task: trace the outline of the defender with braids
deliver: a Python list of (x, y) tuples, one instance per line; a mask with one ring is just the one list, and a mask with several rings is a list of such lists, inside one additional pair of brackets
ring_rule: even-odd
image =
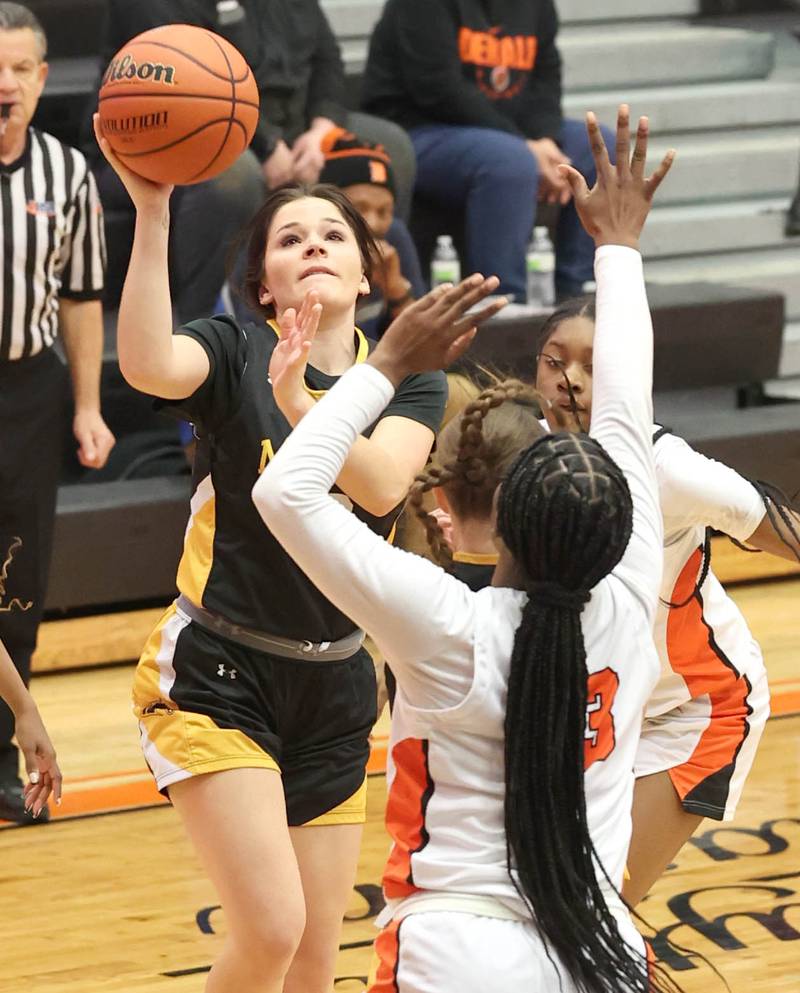
[[(418, 475), (407, 500), (423, 528), (435, 560), (476, 591), (490, 585), (497, 558), (491, 522), (494, 493), (510, 465), (520, 452), (545, 432), (539, 423), (541, 403), (539, 395), (532, 387), (517, 380), (507, 380), (493, 385), (484, 390), (444, 427), (438, 436), (436, 450), (428, 467)], [(424, 496), (431, 491), (451, 522), (452, 534), (446, 537), (438, 517), (428, 512)]]
[(651, 178), (643, 178), (648, 124), (641, 120), (631, 166), (627, 107), (618, 120), (617, 167), (612, 167), (593, 114), (587, 122), (600, 178), (591, 193), (575, 170), (566, 169), (583, 223), (596, 241), (599, 295), (594, 436), (559, 434), (543, 436), (517, 458), (496, 495), (500, 558), (493, 586), (476, 593), (432, 563), (374, 540), (328, 493), (358, 432), (378, 415), (407, 371), (446, 367), (468, 346), (473, 318), (460, 314), (497, 282), (473, 277), (454, 289), (441, 289), (406, 309), (364, 365), (347, 373), (295, 430), (253, 488), (253, 499), (265, 522), (316, 585), (373, 636), (395, 671), (399, 685), (393, 722), (387, 824), (395, 842), (383, 879), (387, 905), (377, 945), (381, 960), (371, 993), (483, 993), (487, 989), (574, 993), (627, 993), (664, 988), (663, 979), (648, 979), (644, 949), (619, 896), (630, 831), (633, 767), (643, 707), (659, 673), (651, 632), (660, 578), (661, 529), (651, 443), (652, 332), (637, 241), (654, 192), (670, 167), (671, 152)]
[[(725, 533), (735, 540), (791, 560), (800, 560), (800, 518), (782, 494), (765, 484), (751, 483), (726, 465), (704, 457), (679, 438), (654, 425), (654, 452), (664, 530), (664, 571), (654, 632), (663, 674), (647, 705), (636, 765), (632, 839), (624, 895), (631, 905), (638, 904), (705, 817), (723, 821), (732, 820), (769, 713), (769, 690), (761, 653), (742, 615), (710, 569), (709, 527)], [(542, 330), (538, 351), (537, 386), (547, 399), (546, 418), (553, 431), (568, 417), (573, 429), (584, 430), (597, 405), (592, 403), (593, 343), (596, 335), (594, 301), (587, 297), (569, 301), (555, 311)]]

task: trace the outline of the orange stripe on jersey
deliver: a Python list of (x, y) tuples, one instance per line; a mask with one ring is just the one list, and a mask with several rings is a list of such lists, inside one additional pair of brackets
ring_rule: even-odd
[(399, 931), (402, 921), (393, 921), (380, 932), (375, 941), (374, 952), (377, 959), (377, 965), (374, 975), (371, 975), (368, 984), (368, 993), (398, 993), (398, 984), (397, 975), (399, 964)]
[(749, 732), (748, 718), (752, 711), (748, 703), (751, 686), (747, 678), (739, 673), (716, 642), (714, 633), (704, 617), (702, 596), (695, 587), (702, 561), (702, 548), (698, 548), (688, 560), (677, 581), (671, 597), (671, 602), (680, 603), (688, 599), (685, 606), (669, 609), (667, 624), (667, 650), (671, 668), (683, 678), (693, 699), (708, 695), (711, 706), (710, 726), (702, 735), (690, 759), (683, 765), (671, 770), (670, 775), (678, 793), (684, 801), (694, 788), (704, 782), (710, 788), (709, 777), (718, 776), (718, 782), (713, 786), (720, 791), (720, 804), (724, 807), (729, 782), (737, 754)]
[(394, 843), (384, 874), (383, 885), (387, 899), (403, 898), (418, 890), (413, 881), (412, 856), (424, 848), (429, 839), (425, 824), (427, 806), (435, 788), (428, 767), (428, 740), (408, 738), (395, 744), (391, 752), (396, 771), (387, 797), (386, 816), (386, 827)]

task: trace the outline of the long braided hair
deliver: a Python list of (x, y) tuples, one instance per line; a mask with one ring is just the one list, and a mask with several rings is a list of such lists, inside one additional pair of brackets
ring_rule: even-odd
[(624, 943), (597, 879), (599, 862), (589, 834), (584, 786), (584, 741), (588, 673), (580, 615), (590, 592), (619, 563), (632, 533), (632, 502), (625, 476), (597, 441), (584, 434), (561, 432), (541, 437), (514, 461), (499, 492), (496, 529), (518, 565), (529, 597), (516, 633), (510, 667), (505, 725), (505, 825), (511, 878), (530, 909), (549, 954), (553, 952), (581, 993), (643, 993), (664, 988), (655, 977), (648, 979), (646, 963)]
[(436, 561), (449, 570), (452, 566), (452, 551), (436, 518), (429, 513), (424, 496), (434, 488), (442, 488), (454, 513), (463, 520), (488, 520), (491, 514), (494, 493), (512, 460), (537, 437), (544, 433), (540, 423), (540, 397), (534, 388), (517, 380), (495, 381), (464, 407), (460, 415), (452, 419), (438, 436), (436, 453), (427, 467), (418, 474), (409, 494), (409, 503), (416, 517), (424, 528), (428, 544)]

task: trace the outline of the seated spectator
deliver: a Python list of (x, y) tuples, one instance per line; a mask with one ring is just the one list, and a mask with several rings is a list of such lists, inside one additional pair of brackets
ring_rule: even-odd
[[(413, 183), (413, 151), (404, 132), (395, 125), (361, 114), (349, 114), (345, 107), (345, 76), (338, 45), (318, 0), (180, 0), (108, 0), (102, 68), (126, 41), (144, 31), (167, 24), (186, 23), (204, 27), (223, 35), (242, 52), (253, 70), (261, 95), (261, 118), (250, 149), (222, 175), (204, 183), (176, 189), (171, 201), (171, 271), (175, 305), (180, 323), (212, 313), (225, 278), (225, 259), (234, 236), (259, 206), (268, 189), (290, 181), (315, 182), (325, 159), (320, 146), (325, 133), (345, 123), (385, 144), (404, 162), (408, 190)], [(98, 153), (91, 132), (91, 113), (87, 113), (86, 147), (97, 166), (98, 183), (107, 214), (133, 214), (133, 207), (120, 181)], [(113, 229), (109, 232), (110, 268), (124, 272), (130, 248), (124, 237), (120, 245)]]
[[(561, 113), (561, 64), (556, 42), (558, 20), (553, 0), (388, 0), (372, 37), (364, 82), (364, 108), (407, 127), (417, 155), (417, 193), (439, 205), (465, 208), (467, 254), (465, 270), (497, 274), (502, 282), (498, 291), (523, 301), (526, 293), (525, 258), (539, 199), (562, 205), (556, 235), (556, 287), (560, 297), (577, 294), (593, 275), (593, 245), (579, 221), (558, 164), (571, 162), (592, 184), (596, 173), (583, 123), (564, 119)], [(604, 132), (610, 148), (615, 146), (609, 132)]]
[(342, 189), (366, 221), (377, 240), (382, 257), (382, 266), (373, 272), (370, 295), (361, 301), (357, 310), (357, 321), (362, 331), (369, 337), (377, 340), (395, 317), (411, 302), (424, 294), (425, 290), (417, 252), (407, 228), (401, 220), (395, 217), (395, 180), (390, 158), (382, 146), (369, 143), (342, 129), (334, 129), (323, 140), (325, 163), (319, 177), (320, 182), (332, 184)]

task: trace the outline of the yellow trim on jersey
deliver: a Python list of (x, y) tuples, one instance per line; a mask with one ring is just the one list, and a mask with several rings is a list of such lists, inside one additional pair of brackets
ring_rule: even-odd
[(367, 781), (366, 776), (361, 785), (352, 796), (331, 810), (310, 821), (306, 822), (301, 826), (322, 826), (340, 824), (355, 824), (364, 823), (366, 819)]
[(216, 500), (210, 474), (199, 483), (191, 502), (191, 513), (184, 542), (184, 550), (178, 569), (176, 582), (178, 588), (189, 600), (198, 605), (202, 605), (205, 589), (213, 564)]
[(164, 629), (178, 613), (174, 602), (166, 610), (145, 643), (140, 659), (135, 671), (132, 689), (134, 712), (137, 718), (141, 718), (143, 709), (154, 702), (161, 700), (172, 703), (169, 696), (164, 694), (161, 682), (161, 670), (158, 661), (162, 654)]
[(497, 565), (499, 556), (498, 553), (473, 553), (458, 551), (453, 553), (452, 557), (454, 562), (477, 565)]
[(208, 715), (179, 710), (169, 711), (160, 710), (140, 717), (140, 726), (146, 736), (145, 755), (159, 789), (193, 776), (239, 768), (263, 768), (280, 773), (280, 767), (274, 759), (239, 729), (220, 728)]
[[(369, 353), (369, 344), (363, 332), (355, 325), (354, 330), (358, 344), (354, 365), (362, 363), (365, 361)], [(317, 390), (310, 387), (304, 382), (304, 387), (307, 393), (316, 400), (318, 400), (327, 393), (327, 390)], [(275, 333), (280, 340), (280, 328), (277, 321), (269, 318), (266, 323)]]

